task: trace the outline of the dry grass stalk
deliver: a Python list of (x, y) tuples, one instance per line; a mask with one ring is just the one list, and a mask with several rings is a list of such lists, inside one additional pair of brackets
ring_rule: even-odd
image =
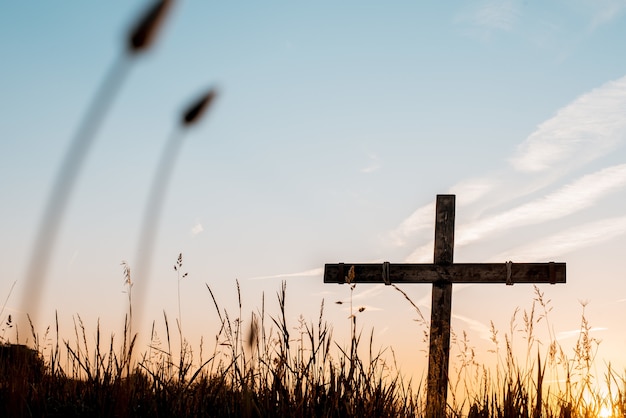
[[(220, 325), (209, 360), (202, 360), (202, 341), (199, 359), (183, 336), (180, 312), (177, 320), (180, 349), (175, 353), (167, 313), (163, 315), (164, 341), (160, 337), (155, 323), (152, 328), (150, 345), (137, 364), (130, 364), (136, 338), (130, 335), (130, 321), (127, 313), (121, 340), (103, 339), (97, 322), (93, 341), (79, 315), (74, 318), (74, 340), (59, 343), (58, 318), (56, 322), (56, 341), (51, 341), (48, 331), (40, 339), (31, 328), (36, 350), (27, 352), (5, 340), (0, 347), (0, 415), (125, 416), (294, 416), (311, 417), (380, 416), (419, 417), (424, 415), (424, 379), (414, 387), (399, 372), (392, 349), (374, 349), (373, 329), (368, 338), (367, 356), (362, 356), (362, 331), (358, 327), (359, 309), (351, 306), (349, 320), (351, 333), (349, 346), (345, 347), (334, 341), (332, 327), (325, 321), (323, 300), (316, 324), (299, 317), (295, 329), (288, 324), (285, 282), (277, 293), (278, 315), (266, 313), (264, 295), (261, 301), (261, 309), (248, 315), (249, 323), (245, 323), (240, 286), (237, 282), (238, 310), (235, 317), (220, 307), (211, 288), (207, 285)], [(496, 367), (491, 369), (477, 361), (475, 349), (466, 333), (454, 334), (452, 341), (456, 362), (451, 382), (448, 415), (452, 417), (597, 417), (601, 411), (610, 411), (612, 417), (624, 417), (626, 412), (626, 378), (609, 365), (604, 378), (609, 393), (601, 394), (594, 368), (599, 342), (590, 335), (591, 328), (583, 306), (579, 338), (570, 357), (555, 339), (541, 345), (537, 335), (537, 324), (544, 323), (551, 339), (555, 334), (547, 317), (552, 307), (537, 288), (535, 298), (529, 310), (515, 310), (502, 348), (498, 332), (492, 324), (491, 333)], [(515, 354), (514, 337), (521, 334), (525, 344), (521, 361)], [(350, 300), (355, 287), (354, 276), (350, 279)], [(20, 353), (24, 361), (12, 361)], [(555, 378), (562, 378), (562, 383), (549, 382)], [(177, 269), (183, 268), (181, 256)]]

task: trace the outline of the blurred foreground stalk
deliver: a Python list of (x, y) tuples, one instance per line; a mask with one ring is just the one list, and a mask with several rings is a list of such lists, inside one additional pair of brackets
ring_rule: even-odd
[(95, 136), (127, 75), (134, 58), (152, 45), (173, 1), (169, 0), (161, 0), (148, 7), (129, 31), (126, 50), (113, 63), (106, 74), (77, 129), (55, 179), (45, 207), (35, 240), (34, 248), (30, 258), (21, 307), (20, 329), (28, 330), (27, 313), (33, 324), (37, 324), (38, 313), (45, 284), (45, 278), (50, 261), (51, 255), (68, 202), (88, 153), (93, 144)]

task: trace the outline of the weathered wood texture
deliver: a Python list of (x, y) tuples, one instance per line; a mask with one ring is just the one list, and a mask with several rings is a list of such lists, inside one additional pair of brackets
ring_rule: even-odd
[[(434, 283), (438, 281), (456, 283), (507, 283), (507, 263), (461, 263), (444, 266), (432, 264), (396, 264), (392, 263), (388, 265), (389, 275), (389, 281), (396, 284), (413, 283)], [(566, 263), (549, 262), (551, 263), (512, 263), (510, 282), (514, 284), (519, 283), (566, 283)], [(342, 263), (338, 264), (325, 264), (324, 283), (345, 283), (345, 277), (350, 267), (355, 266), (355, 283), (384, 283), (382, 263)]]
[(455, 195), (437, 195), (434, 264), (352, 263), (325, 264), (324, 283), (345, 283), (348, 272), (353, 266), (355, 275), (353, 283), (383, 283), (387, 284), (420, 283), (433, 283), (432, 296), (429, 361), (426, 415), (430, 418), (446, 417), (446, 409), (450, 339), (450, 327), (452, 288), (453, 283), (504, 283), (510, 285), (517, 283), (566, 283), (566, 263), (491, 263), (481, 264), (475, 263), (453, 264), (454, 240)]
[[(450, 343), (452, 288), (452, 282), (439, 280), (433, 283), (432, 290), (429, 360), (427, 386), (427, 402), (426, 411), (434, 417), (441, 411), (445, 411), (447, 396)], [(436, 203), (436, 222), (434, 244), (434, 265), (442, 267), (450, 266), (453, 262), (454, 244), (455, 195), (438, 195)]]

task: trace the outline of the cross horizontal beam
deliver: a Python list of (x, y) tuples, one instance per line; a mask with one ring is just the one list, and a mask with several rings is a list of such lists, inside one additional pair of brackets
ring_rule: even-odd
[(566, 263), (548, 262), (550, 263), (458, 263), (448, 265), (422, 264), (362, 263), (358, 264), (342, 263), (325, 265), (324, 283), (345, 283), (350, 268), (354, 265), (355, 283), (384, 283), (388, 284), (417, 283), (438, 283), (442, 282), (455, 283), (552, 283), (566, 283)]

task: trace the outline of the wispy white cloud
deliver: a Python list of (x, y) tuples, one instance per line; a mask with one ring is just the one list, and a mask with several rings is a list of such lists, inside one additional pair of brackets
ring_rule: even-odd
[(469, 325), (470, 330), (477, 332), (480, 338), (488, 341), (492, 341), (491, 340), (492, 335), (490, 326), (487, 325), (477, 320), (471, 319), (471, 318), (456, 314), (452, 314), (452, 318), (459, 320)]
[[(559, 332), (555, 335), (557, 340), (562, 340), (572, 338), (576, 338), (582, 333), (581, 329), (577, 329), (575, 330), (565, 331)], [(588, 332), (591, 333), (599, 332), (608, 330), (608, 328), (602, 327), (591, 327)]]
[(4, 310), (7, 314), (10, 313), (17, 314), (21, 314), (25, 312), (21, 310), (22, 309), (12, 307), (8, 305), (7, 304), (4, 308)]
[[(607, 154), (626, 141), (626, 76), (583, 95), (561, 110), (552, 118), (544, 123), (521, 144), (510, 162), (512, 170), (506, 170), (492, 176), (498, 180), (489, 181), (480, 178), (465, 180), (450, 189), (458, 196), (457, 207), (470, 206), (481, 211), (471, 220), (465, 219), (456, 226), (455, 246), (462, 246), (511, 229), (560, 219), (591, 207), (610, 194), (626, 187), (626, 164), (616, 165), (585, 175), (541, 197), (526, 202), (523, 198), (539, 192), (568, 172), (580, 169), (584, 164)], [(433, 255), (432, 237), (422, 233), (433, 229), (434, 202), (419, 208), (389, 234), (395, 245), (404, 246), (415, 241), (419, 243), (406, 259), (407, 262), (431, 262)], [(547, 244), (557, 245), (554, 250), (566, 251), (570, 248), (585, 246), (600, 239), (590, 230), (580, 227), (544, 240)], [(603, 236), (610, 237), (625, 233), (619, 226)], [(488, 208), (507, 208), (486, 214)], [(519, 248), (520, 254), (531, 254), (524, 248)], [(579, 241), (569, 242), (564, 241), (575, 236)], [(604, 228), (605, 223), (592, 226)], [(530, 248), (538, 248), (536, 241)], [(511, 209), (511, 202), (517, 202)]]
[(340, 295), (344, 297), (340, 302), (344, 304), (349, 304), (351, 296), (353, 303), (356, 303), (361, 300), (373, 300), (380, 294), (385, 291), (385, 286), (381, 284), (379, 285), (368, 285), (364, 287), (357, 286), (355, 292), (350, 295), (349, 288), (348, 286), (343, 286), (346, 292), (335, 292), (336, 295)]
[(68, 262), (68, 267), (72, 267), (74, 264), (78, 256), (78, 250), (74, 250), (71, 257)]
[(461, 206), (471, 204), (479, 200), (487, 195), (499, 185), (498, 181), (490, 178), (477, 178), (475, 179), (465, 180), (458, 183), (448, 191), (453, 194), (457, 194), (457, 204)]
[(435, 204), (432, 202), (421, 207), (416, 210), (395, 229), (388, 234), (393, 244), (397, 246), (404, 246), (409, 238), (419, 232), (432, 227), (434, 216)]
[(469, 35), (482, 40), (488, 40), (492, 37), (493, 33), (502, 32), (512, 32), (518, 24), (522, 15), (521, 10), (522, 0), (484, 0), (479, 2), (469, 3), (467, 8), (455, 17), (455, 22), (469, 26)]
[(570, 228), (566, 230), (542, 239), (539, 239), (529, 244), (506, 251), (492, 258), (492, 261), (513, 259), (517, 261), (528, 260), (548, 260), (579, 249), (586, 248), (608, 241), (622, 235), (626, 234), (626, 216), (613, 218), (605, 219)]
[[(481, 212), (471, 220), (465, 219), (457, 226), (455, 241), (457, 248), (509, 230), (565, 218), (593, 206), (616, 191), (626, 188), (626, 164), (614, 165), (585, 175), (558, 187), (553, 187), (553, 191), (528, 201), (531, 192), (537, 193), (573, 169), (579, 170), (585, 164), (610, 152), (626, 141), (626, 76), (581, 96), (544, 123), (523, 142), (512, 159), (510, 169), (493, 176), (464, 180), (451, 188), (451, 192), (457, 194), (459, 207), (481, 208)], [(578, 224), (548, 236), (540, 236), (531, 243), (511, 249), (492, 257), (493, 261), (509, 260), (522, 261), (548, 261), (569, 252), (601, 243), (626, 234), (626, 216)], [(406, 262), (432, 262), (433, 254), (432, 230), (434, 226), (435, 203), (431, 201), (417, 209), (387, 235), (395, 246), (415, 245), (415, 249), (405, 258)], [(301, 272), (258, 277), (252, 279), (322, 276), (323, 268)], [(362, 299), (371, 298), (385, 288), (381, 285), (354, 296)], [(416, 302), (417, 306), (430, 307), (430, 292)], [(461, 285), (454, 285), (454, 291), (461, 289)], [(520, 172), (525, 174), (520, 180)], [(489, 214), (484, 208), (490, 208)]]
[(419, 246), (415, 249), (406, 257), (405, 261), (411, 263), (428, 263), (433, 261), (434, 251), (434, 243), (432, 240), (424, 244)]
[[(626, 76), (584, 94), (562, 109), (552, 118), (539, 126), (520, 146), (510, 162), (513, 169), (493, 176), (495, 180), (485, 177), (463, 180), (449, 190), (458, 195), (458, 206), (490, 207), (497, 195), (502, 208), (510, 202), (522, 202), (515, 207), (486, 215), (457, 226), (455, 241), (457, 247), (469, 244), (504, 231), (563, 218), (592, 206), (611, 193), (626, 187), (626, 164), (616, 165), (585, 175), (539, 198), (524, 203), (521, 199), (531, 192), (536, 192), (559, 178), (548, 173), (564, 174), (608, 153), (626, 140)], [(613, 218), (576, 226), (548, 237), (539, 238), (532, 243), (497, 255), (497, 259), (540, 259), (556, 257), (568, 252), (605, 241), (626, 233), (626, 218)], [(433, 255), (432, 235), (424, 233), (433, 229), (435, 205), (433, 200), (417, 209), (387, 235), (394, 246), (405, 246), (417, 241), (419, 245), (405, 258), (405, 262), (431, 262)], [(259, 279), (322, 276), (323, 267), (302, 272), (255, 277), (251, 280)], [(527, 173), (522, 187), (510, 186), (520, 178), (516, 171)], [(417, 305), (429, 306), (431, 301), (426, 298)], [(373, 153), (370, 157), (375, 162), (377, 158)]]
[(561, 218), (591, 206), (599, 199), (617, 190), (626, 186), (626, 164), (610, 167), (585, 176), (542, 198), (527, 203), (512, 209), (476, 222), (458, 229), (456, 244), (460, 246), (465, 245), (480, 239), (494, 232), (530, 225)]
[(323, 291), (317, 292), (312, 295), (317, 296), (324, 297), (329, 296), (335, 296), (336, 294), (337, 293), (329, 290), (325, 290)]
[(478, 35), (482, 37), (488, 37), (494, 31), (511, 31), (517, 23), (521, 14), (520, 0), (484, 0), (477, 5), (459, 15), (456, 20), (471, 25), (479, 31)]
[[(550, 194), (501, 213), (484, 218), (457, 228), (455, 243), (456, 247), (464, 246), (483, 239), (496, 233), (562, 218), (590, 207), (600, 199), (621, 188), (626, 187), (626, 163), (604, 169), (582, 177)], [(626, 225), (622, 225), (622, 218), (616, 218), (576, 227), (549, 238), (534, 242), (526, 247), (514, 249), (507, 253), (498, 255), (496, 259), (502, 259), (502, 257), (525, 258), (537, 254), (543, 254), (542, 258), (549, 254), (554, 256), (601, 242), (626, 233)], [(431, 239), (429, 242), (416, 248), (406, 259), (410, 262), (429, 262), (433, 255), (433, 244)]]
[[(432, 301), (432, 295), (431, 290), (429, 285), (426, 289), (425, 294), (420, 298), (416, 300), (413, 300), (413, 302), (417, 307), (421, 307), (425, 308), (424, 313), (431, 309)], [(474, 286), (474, 284), (460, 283), (462, 284), (454, 284), (452, 288), (453, 295), (469, 287)]]
[(263, 276), (259, 276), (248, 278), (248, 280), (259, 280), (281, 278), (307, 277), (318, 276), (322, 276), (324, 272), (324, 268), (316, 268), (308, 270), (294, 273), (289, 273), (270, 275)]
[(371, 153), (368, 155), (370, 162), (369, 160), (369, 165), (368, 165), (360, 170), (363, 173), (371, 173), (378, 170), (382, 167), (380, 160), (377, 154)]
[[(434, 226), (435, 203), (431, 202), (418, 208), (397, 227), (388, 234), (388, 239), (392, 245), (400, 247), (405, 245), (416, 235), (424, 231), (432, 230)], [(475, 178), (461, 181), (449, 189), (449, 193), (457, 194), (457, 202), (458, 206), (463, 206), (472, 204), (484, 197), (497, 186), (498, 181), (486, 178)], [(432, 258), (432, 247), (431, 245), (430, 257)], [(412, 258), (410, 255), (408, 261), (413, 261)], [(424, 262), (423, 260), (418, 262)]]
[(353, 296), (353, 301), (372, 299), (374, 298), (386, 290), (386, 286), (381, 284), (379, 285), (370, 285), (365, 288), (358, 288), (358, 285), (356, 291)]
[(201, 223), (196, 223), (191, 229), (191, 233), (194, 237), (195, 236), (199, 234), (204, 231), (203, 227)]
[(389, 326), (385, 326), (385, 327), (378, 331), (377, 335), (378, 337), (382, 337), (383, 335), (387, 334), (390, 328)]
[(610, 82), (583, 95), (567, 106), (558, 111), (554, 117), (543, 123), (520, 145), (516, 154), (510, 161), (514, 169), (525, 172), (539, 172), (557, 169), (562, 171), (564, 165), (569, 168), (587, 163), (609, 152), (625, 139), (626, 131), (626, 76)]
[(502, 30), (511, 30), (513, 27), (519, 15), (519, 2), (515, 0), (490, 0), (483, 3), (476, 11), (473, 15), (473, 23), (477, 25)]
[(591, 29), (593, 30), (616, 19), (619, 16), (626, 11), (626, 0), (589, 0), (588, 3), (595, 9), (591, 23)]

